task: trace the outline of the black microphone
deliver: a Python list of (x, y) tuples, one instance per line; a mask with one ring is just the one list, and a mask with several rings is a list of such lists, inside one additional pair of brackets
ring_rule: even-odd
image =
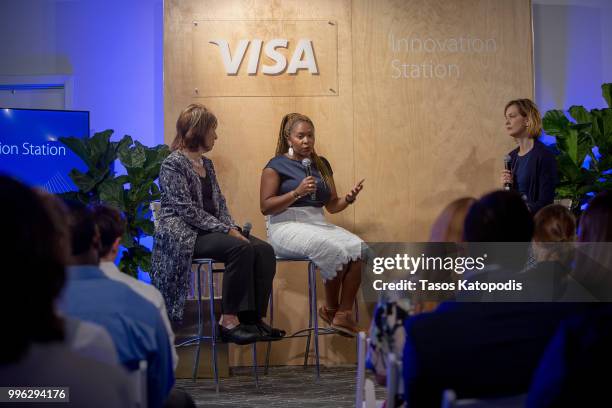
[[(511, 171), (511, 157), (510, 155), (506, 155), (505, 157), (504, 155), (504, 164), (505, 170)], [(504, 182), (504, 190), (511, 190), (512, 186), (512, 185), (511, 181), (510, 183), (506, 182), (505, 184)]]
[(251, 230), (252, 229), (252, 225), (250, 222), (246, 222), (243, 227), (242, 230), (242, 234), (245, 238), (249, 239)]
[[(308, 177), (312, 175), (311, 168), (311, 160), (308, 158), (304, 158), (301, 163), (305, 168), (306, 176)], [(313, 201), (317, 200), (316, 199), (316, 191), (315, 191), (310, 194), (310, 199)]]

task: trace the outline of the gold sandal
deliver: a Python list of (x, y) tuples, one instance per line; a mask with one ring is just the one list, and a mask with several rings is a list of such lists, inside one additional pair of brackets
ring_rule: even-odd
[(318, 314), (321, 319), (326, 323), (331, 326), (335, 315), (337, 311), (337, 309), (333, 308), (329, 308), (325, 306), (321, 306), (318, 310)]
[(342, 333), (351, 337), (355, 336), (361, 331), (365, 331), (353, 320), (352, 311), (348, 311), (337, 311), (333, 319), (331, 326), (335, 329)]

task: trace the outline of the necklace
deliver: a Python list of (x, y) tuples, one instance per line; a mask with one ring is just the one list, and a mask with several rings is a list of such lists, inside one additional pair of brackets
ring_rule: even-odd
[(191, 162), (194, 167), (202, 169), (204, 168), (204, 166), (202, 162), (202, 158), (200, 155), (198, 159), (194, 159), (189, 156), (186, 152), (182, 151), (180, 152)]
[(191, 162), (193, 166), (199, 168), (203, 168), (202, 159), (196, 160), (189, 158), (188, 158), (190, 162)]

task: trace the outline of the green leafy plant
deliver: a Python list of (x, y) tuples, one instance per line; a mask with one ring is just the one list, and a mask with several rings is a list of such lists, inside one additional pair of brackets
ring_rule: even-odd
[[(546, 113), (543, 119), (543, 127), (546, 133), (556, 137), (556, 146), (558, 151), (557, 160), (559, 175), (559, 183), (556, 190), (557, 198), (568, 198), (572, 200), (572, 210), (576, 213), (580, 212), (581, 205), (589, 199), (589, 194), (612, 188), (612, 83), (602, 84), (602, 94), (609, 108), (587, 110), (582, 106), (574, 105), (569, 108), (568, 112), (573, 121), (569, 120), (562, 110), (551, 110)], [(583, 165), (588, 157), (590, 162), (588, 166)]]
[[(88, 166), (85, 173), (74, 168), (69, 174), (79, 191), (64, 193), (63, 197), (79, 201), (87, 205), (101, 203), (115, 207), (124, 214), (126, 222), (126, 230), (121, 243), (124, 248), (119, 266), (123, 272), (136, 277), (139, 269), (146, 272), (150, 271), (151, 251), (140, 242), (142, 238), (154, 235), (154, 226), (151, 220), (150, 203), (160, 198), (160, 191), (155, 182), (159, 175), (161, 163), (170, 154), (167, 145), (161, 145), (151, 148), (145, 146), (126, 135), (119, 142), (111, 142), (112, 129), (94, 134), (91, 138), (62, 137), (58, 139), (77, 155)], [(113, 164), (118, 158), (128, 174), (116, 176)]]

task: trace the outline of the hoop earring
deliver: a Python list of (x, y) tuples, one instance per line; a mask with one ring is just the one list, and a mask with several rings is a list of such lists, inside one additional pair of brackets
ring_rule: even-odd
[(294, 151), (291, 145), (288, 150), (288, 155), (292, 157), (294, 156)]

